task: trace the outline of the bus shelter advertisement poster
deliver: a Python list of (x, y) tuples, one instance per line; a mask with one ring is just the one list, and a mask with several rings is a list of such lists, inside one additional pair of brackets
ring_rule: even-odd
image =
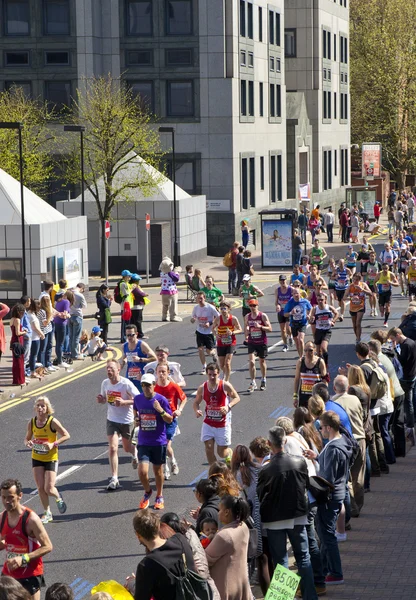
[(292, 221), (276, 220), (264, 220), (262, 223), (262, 258), (264, 267), (287, 267), (292, 265)]

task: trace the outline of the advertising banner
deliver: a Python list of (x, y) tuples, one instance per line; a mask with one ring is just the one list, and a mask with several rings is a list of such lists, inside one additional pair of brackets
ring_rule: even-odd
[(381, 144), (362, 144), (362, 177), (371, 180), (375, 177), (380, 177), (381, 175), (382, 148)]
[(81, 280), (81, 267), (79, 258), (80, 252), (78, 248), (64, 251), (65, 275), (65, 279), (67, 280), (69, 288), (76, 286)]
[(262, 220), (262, 263), (264, 267), (287, 267), (292, 265), (292, 248), (293, 226), (293, 221), (289, 220)]

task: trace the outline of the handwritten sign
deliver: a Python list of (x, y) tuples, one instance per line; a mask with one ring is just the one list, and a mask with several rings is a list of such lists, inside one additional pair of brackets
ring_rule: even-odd
[(278, 564), (274, 572), (272, 580), (264, 600), (293, 600), (301, 578), (296, 574), (281, 565)]

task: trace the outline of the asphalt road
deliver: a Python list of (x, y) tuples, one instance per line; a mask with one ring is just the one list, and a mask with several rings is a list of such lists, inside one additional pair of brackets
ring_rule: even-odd
[[(70, 383), (52, 390), (48, 394), (56, 410), (56, 416), (70, 432), (72, 438), (60, 449), (59, 486), (68, 505), (68, 512), (61, 516), (53, 506), (54, 521), (46, 526), (55, 548), (47, 558), (45, 570), (47, 583), (62, 581), (72, 584), (77, 600), (87, 597), (92, 586), (102, 580), (115, 579), (121, 582), (132, 572), (143, 554), (132, 529), (132, 518), (142, 494), (142, 489), (128, 456), (120, 449), (119, 477), (123, 488), (110, 493), (105, 490), (109, 475), (105, 425), (106, 421), (106, 407), (96, 403), (96, 397), (105, 374), (104, 366), (87, 374), (74, 377)], [(241, 395), (241, 402), (233, 411), (233, 444), (248, 443), (258, 435), (265, 435), (277, 416), (291, 413), (294, 370), (297, 355), (295, 349), (282, 353), (278, 326), (274, 308), (274, 283), (261, 281), (266, 296), (261, 300), (261, 310), (269, 315), (273, 326), (269, 339), (267, 390), (249, 395), (246, 391), (249, 381), (246, 347), (239, 345), (234, 360), (231, 381)], [(200, 440), (201, 421), (195, 418), (192, 408), (193, 394), (204, 379), (195, 346), (194, 326), (187, 319), (182, 323), (162, 324), (152, 332), (149, 342), (153, 348), (163, 341), (171, 350), (172, 359), (181, 363), (187, 383), (188, 404), (180, 421), (181, 434), (175, 438), (175, 452), (180, 468), (180, 474), (165, 484), (165, 509), (183, 515), (196, 505), (192, 490), (193, 485), (207, 470), (204, 448)], [(6, 409), (1, 408), (1, 478), (16, 477), (22, 481), (24, 488), (24, 502), (40, 513), (41, 507), (32, 477), (30, 452), (22, 446), (27, 423), (32, 415), (32, 399)], [(331, 378), (343, 360), (355, 362), (354, 344), (355, 338), (346, 311), (346, 319), (334, 328), (329, 350)], [(408, 303), (395, 288), (393, 299), (391, 325), (397, 325)], [(380, 317), (372, 319), (367, 311), (363, 321), (363, 340), (368, 339), (373, 327), (383, 325)], [(241, 308), (237, 307), (234, 312), (241, 320)]]

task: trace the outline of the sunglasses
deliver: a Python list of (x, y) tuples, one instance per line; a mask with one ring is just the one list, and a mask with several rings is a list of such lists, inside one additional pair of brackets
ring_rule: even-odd
[(322, 284), (316, 284), (315, 288), (316, 287), (321, 287), (324, 285)]
[(153, 384), (148, 383), (144, 382), (140, 384), (143, 386), (141, 387), (151, 387)]
[(126, 337), (133, 337), (137, 334), (133, 333), (131, 334), (126, 334)]
[(229, 307), (225, 306), (220, 306), (220, 310), (228, 310)]
[(305, 351), (308, 352), (312, 352), (315, 350), (312, 348), (306, 348)]

